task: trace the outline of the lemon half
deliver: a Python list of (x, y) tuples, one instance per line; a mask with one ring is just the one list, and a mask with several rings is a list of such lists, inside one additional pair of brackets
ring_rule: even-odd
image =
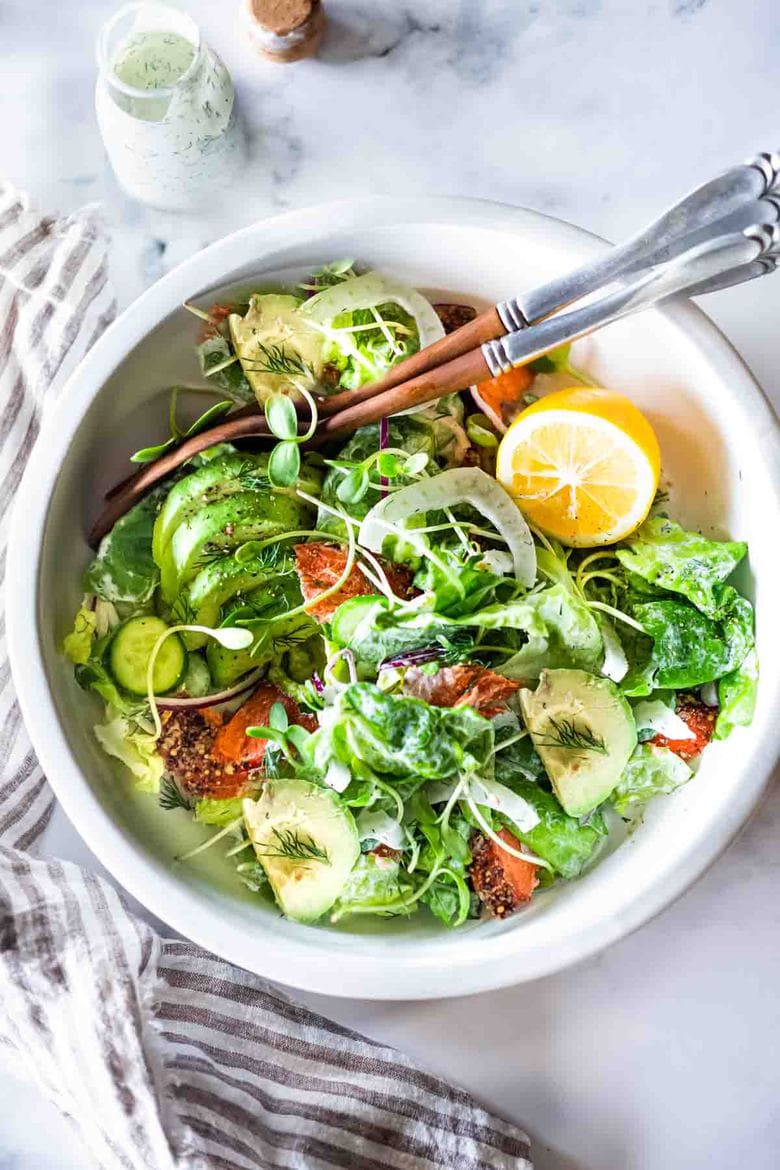
[(497, 452), (496, 478), (512, 496), (530, 523), (568, 546), (592, 547), (614, 543), (634, 531), (647, 516), (657, 490), (660, 472), (660, 452), (657, 438), (648, 420), (630, 400), (621, 394), (596, 387), (573, 387), (547, 395), (521, 413), (507, 430)]

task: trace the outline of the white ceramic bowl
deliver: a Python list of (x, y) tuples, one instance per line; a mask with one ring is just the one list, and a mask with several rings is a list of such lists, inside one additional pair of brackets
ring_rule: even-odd
[(630, 394), (649, 416), (659, 435), (676, 517), (706, 532), (749, 540), (750, 562), (741, 582), (755, 598), (763, 672), (754, 726), (707, 750), (699, 773), (682, 791), (653, 803), (640, 830), (582, 878), (539, 895), (528, 910), (507, 921), (479, 922), (449, 933), (425, 917), (333, 929), (296, 926), (252, 898), (218, 859), (183, 867), (173, 857), (196, 831), (181, 813), (162, 813), (151, 798), (133, 795), (123, 772), (99, 751), (90, 731), (100, 709), (77, 685), (57, 649), (80, 599), (80, 574), (89, 554), (83, 535), (106, 487), (127, 472), (126, 454), (164, 431), (165, 387), (197, 376), (193, 355), (194, 322), (179, 306), (183, 300), (219, 287), (296, 272), (344, 255), (397, 274), (414, 285), (497, 301), (598, 253), (604, 243), (571, 226), (525, 210), (466, 200), (430, 199), (344, 202), (278, 216), (243, 230), (202, 251), (151, 288), (105, 334), (76, 371), (48, 418), (19, 492), (8, 563), (8, 629), (14, 678), (35, 749), (66, 813), (102, 862), (143, 904), (182, 933), (241, 966), (291, 985), (329, 994), (392, 999), (453, 996), (536, 978), (566, 966), (629, 933), (679, 895), (718, 855), (759, 800), (776, 755), (779, 700), (780, 608), (775, 597), (780, 574), (778, 444), (771, 413), (745, 365), (704, 314), (685, 303), (612, 327), (582, 344), (577, 360), (605, 384)]

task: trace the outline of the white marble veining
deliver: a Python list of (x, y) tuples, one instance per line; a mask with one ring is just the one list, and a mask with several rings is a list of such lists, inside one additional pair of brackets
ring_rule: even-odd
[[(238, 0), (184, 2), (233, 73), (250, 136), (250, 159), (239, 183), (205, 215), (172, 216), (135, 206), (120, 194), (105, 165), (93, 114), (94, 36), (115, 2), (91, 0), (65, 5), (43, 0), (6, 0), (0, 8), (0, 169), (50, 211), (100, 200), (114, 234), (113, 275), (123, 304), (185, 256), (221, 234), (274, 211), (356, 194), (433, 192), (482, 196), (535, 207), (616, 239), (637, 227), (684, 190), (756, 150), (779, 147), (780, 29), (776, 0), (417, 0), (325, 0), (332, 26), (319, 60), (277, 67), (252, 56), (239, 25)], [(723, 859), (680, 901), (643, 930), (587, 963), (542, 982), (470, 999), (432, 1004), (371, 1004), (306, 998), (333, 1016), (401, 1046), (525, 1125), (535, 1139), (539, 1170), (724, 1170), (736, 1165), (772, 1170), (778, 1165), (778, 1068), (780, 935), (778, 840), (780, 799), (776, 790)], [(0, 1080), (0, 1170), (89, 1170), (71, 1131), (28, 1087), (5, 1075)], [(779, 277), (721, 294), (705, 306), (740, 349), (777, 403)], [(45, 849), (93, 864), (69, 824), (58, 814)]]

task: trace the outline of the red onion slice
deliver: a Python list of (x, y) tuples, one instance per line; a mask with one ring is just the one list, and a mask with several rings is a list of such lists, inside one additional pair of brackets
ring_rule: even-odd
[(177, 710), (182, 709), (199, 710), (219, 705), (253, 688), (261, 676), (262, 672), (259, 668), (231, 687), (222, 691), (202, 696), (190, 697), (157, 697), (157, 706), (161, 709)]
[[(380, 419), (379, 430), (379, 450), (384, 451), (389, 447), (389, 424), (386, 416)], [(381, 498), (385, 498), (388, 494), (387, 490), (388, 480), (385, 476), (380, 476), (381, 493)]]

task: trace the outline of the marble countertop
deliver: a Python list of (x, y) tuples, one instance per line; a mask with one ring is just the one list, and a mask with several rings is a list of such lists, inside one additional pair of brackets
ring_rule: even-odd
[[(92, 110), (95, 34), (116, 3), (107, 0), (55, 6), (46, 0), (6, 0), (0, 9), (2, 171), (49, 211), (102, 202), (113, 234), (113, 276), (122, 306), (182, 258), (234, 228), (279, 210), (354, 194), (439, 193), (481, 196), (534, 207), (615, 239), (629, 233), (702, 178), (761, 149), (778, 148), (776, 96), (780, 85), (780, 31), (775, 0), (412, 0), (325, 0), (332, 27), (319, 59), (283, 68), (254, 58), (240, 31), (237, 0), (184, 2), (233, 73), (250, 136), (251, 159), (233, 191), (205, 214), (174, 217), (132, 205), (118, 190), (105, 165)], [(413, 1053), (528, 1129), (540, 1170), (720, 1170), (737, 1164), (768, 1170), (777, 1166), (780, 915), (778, 894), (780, 797), (776, 788), (728, 852), (688, 894), (641, 931), (584, 964), (543, 981), (469, 999), (419, 1004), (375, 1004), (304, 997), (322, 1011)], [(69, 1128), (31, 1089), (4, 1072), (0, 1078), (0, 1170), (88, 1170), (89, 1164)], [(779, 284), (757, 283), (720, 294), (706, 305), (777, 402)], [(73, 829), (59, 812), (46, 838), (46, 852), (94, 864)]]

